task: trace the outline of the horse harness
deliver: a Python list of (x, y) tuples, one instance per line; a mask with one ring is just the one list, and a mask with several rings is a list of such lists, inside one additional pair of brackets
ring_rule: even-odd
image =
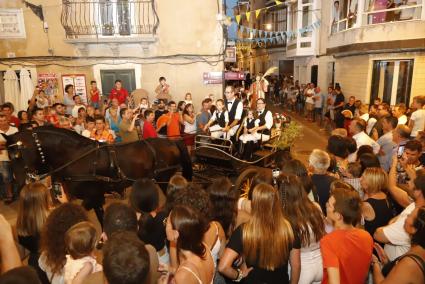
[[(137, 181), (135, 180), (137, 179), (126, 176), (119, 164), (116, 151), (116, 145), (112, 144), (102, 144), (97, 141), (96, 147), (87, 151), (70, 161), (58, 167), (43, 174), (37, 174), (36, 171), (30, 172), (28, 166), (25, 164), (25, 173), (28, 180), (33, 181), (41, 180), (60, 171), (86, 157), (94, 152), (95, 154), (95, 158), (92, 165), (92, 173), (88, 175), (70, 176), (63, 179), (70, 182), (99, 181), (112, 183), (131, 182)], [(100, 150), (106, 148), (107, 150), (109, 161), (109, 169), (111, 172), (116, 171), (117, 175), (116, 177), (105, 176), (98, 174), (98, 161)], [(145, 140), (140, 140), (143, 141), (149, 150), (153, 157), (154, 165), (154, 174), (148, 177), (155, 180), (155, 176), (164, 171), (167, 171), (177, 167), (175, 166), (167, 166), (156, 170), (158, 163), (156, 152), (155, 150), (149, 142)], [(32, 132), (32, 136), (38, 153), (41, 159), (41, 164), (46, 166), (46, 157), (40, 141), (36, 132)], [(26, 147), (19, 141), (15, 144), (9, 145), (8, 148), (15, 147), (20, 151)], [(23, 159), (22, 151), (20, 154)]]

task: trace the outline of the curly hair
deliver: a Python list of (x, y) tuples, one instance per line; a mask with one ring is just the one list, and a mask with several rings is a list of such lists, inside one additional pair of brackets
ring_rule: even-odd
[(175, 198), (172, 210), (176, 206), (181, 205), (190, 207), (198, 210), (201, 214), (206, 220), (208, 223), (211, 219), (211, 204), (209, 196), (207, 192), (201, 187), (197, 185), (193, 184), (189, 184), (187, 187), (179, 191), (179, 194)]
[(66, 262), (66, 252), (65, 235), (69, 228), (80, 222), (89, 221), (86, 212), (82, 206), (70, 203), (65, 203), (53, 210), (48, 217), (41, 234), (41, 252), (45, 254), (46, 258), (46, 264), (51, 270), (53, 274), (60, 273)]
[(234, 189), (229, 179), (225, 177), (223, 177), (216, 180), (209, 186), (207, 190), (208, 190), (212, 208), (211, 212), (211, 216), (212, 220), (218, 221), (223, 228), (227, 238), (229, 237), (230, 232), (232, 232), (234, 226), (237, 213), (237, 202), (239, 195), (238, 190)]

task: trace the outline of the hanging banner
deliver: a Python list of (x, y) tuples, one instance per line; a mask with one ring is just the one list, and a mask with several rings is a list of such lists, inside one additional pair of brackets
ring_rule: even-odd
[(262, 9), (257, 9), (256, 11), (255, 9), (255, 13), (256, 19), (257, 19)]
[(246, 16), (248, 23), (250, 19), (250, 13), (252, 12), (249, 11), (247, 13), (246, 11)]
[(54, 73), (38, 73), (37, 78), (37, 85), (39, 89), (44, 91), (45, 95), (46, 94), (50, 104), (52, 104), (56, 102), (58, 98), (59, 88), (58, 76)]

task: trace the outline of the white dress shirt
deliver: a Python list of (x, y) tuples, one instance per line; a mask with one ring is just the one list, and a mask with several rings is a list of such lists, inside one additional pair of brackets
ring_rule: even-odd
[(363, 131), (360, 132), (352, 136), (352, 137), (356, 142), (357, 146), (357, 150), (360, 146), (367, 145), (368, 145), (372, 146), (374, 154), (378, 154), (380, 149), (380, 145), (370, 137)]

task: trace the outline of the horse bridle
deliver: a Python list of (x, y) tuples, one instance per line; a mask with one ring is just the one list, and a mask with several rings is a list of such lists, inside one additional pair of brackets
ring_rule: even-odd
[[(28, 166), (25, 162), (24, 156), (22, 151), (26, 148), (23, 142), (19, 140), (17, 142), (8, 146), (7, 148), (15, 148), (15, 146), (18, 151), (18, 154), (23, 160), (25, 164), (24, 167), (26, 178), (26, 182), (34, 181), (38, 181), (46, 177), (48, 174), (37, 175), (36, 170), (35, 170), (31, 172)], [(38, 153), (41, 159), (41, 163), (44, 165), (46, 162), (46, 158), (42, 148), (41, 143), (36, 132), (32, 132), (32, 136)]]

